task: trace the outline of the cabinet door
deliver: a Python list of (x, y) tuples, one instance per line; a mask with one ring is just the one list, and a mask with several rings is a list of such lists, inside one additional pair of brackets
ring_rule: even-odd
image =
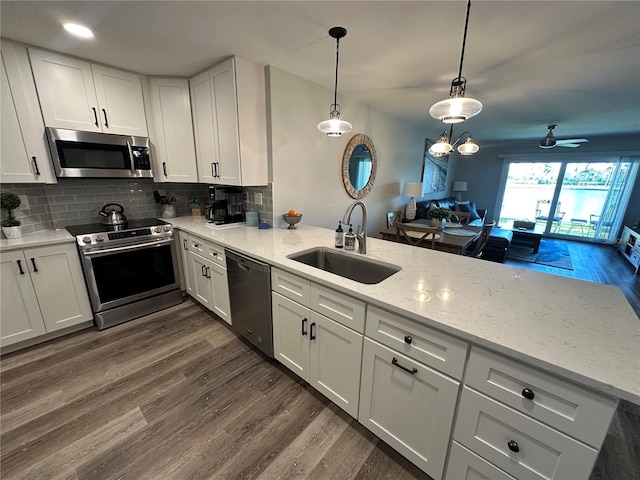
[(214, 174), (214, 169), (219, 157), (217, 138), (217, 126), (214, 116), (214, 100), (212, 96), (210, 74), (206, 71), (194, 77), (190, 81), (190, 87), (195, 145), (199, 183), (218, 183), (218, 179)]
[(56, 183), (44, 133), (44, 126), (26, 48), (2, 40), (1, 85), (2, 104), (1, 117), (0, 166), (0, 182), (39, 183)]
[(99, 132), (103, 130), (99, 120), (98, 103), (96, 98), (91, 67), (89, 63), (72, 58), (35, 49), (29, 49), (33, 73), (44, 119), (46, 126)]
[(164, 79), (154, 78), (150, 80), (151, 110), (155, 132), (151, 139), (153, 144), (156, 163), (156, 181), (165, 182), (198, 182), (193, 128), (188, 80), (182, 79)]
[(363, 338), (362, 335), (338, 323), (315, 312), (311, 311), (309, 330), (310, 352), (310, 368), (309, 383), (333, 402), (355, 418), (357, 419)]
[(211, 262), (189, 251), (188, 255), (190, 286), (190, 295), (212, 311), (212, 299), (213, 295), (211, 279), (207, 277), (206, 268), (211, 265)]
[(217, 182), (226, 185), (242, 185), (240, 169), (240, 145), (239, 140), (235, 68), (234, 59), (232, 58), (214, 67), (210, 70), (213, 101), (213, 108), (214, 122), (217, 126), (218, 155), (217, 174)]
[(2, 288), (0, 290), (0, 346), (7, 346), (46, 333), (44, 322), (39, 308), (37, 299), (29, 273), (23, 251), (12, 251), (0, 254), (0, 275)]
[(459, 386), (458, 382), (438, 372), (365, 337), (364, 343), (360, 399), (358, 421), (436, 480), (442, 479), (446, 454), (450, 439)]
[(91, 65), (97, 101), (99, 108), (99, 114), (103, 132), (107, 133), (138, 136), (148, 136), (140, 75), (97, 65)]
[(24, 252), (47, 331), (51, 332), (94, 319), (90, 305), (80, 262), (75, 244), (67, 244), (36, 248), (25, 250)]
[(211, 261), (207, 273), (212, 283), (213, 292), (211, 310), (217, 315), (229, 324), (233, 324), (230, 313), (230, 300), (228, 286), (227, 269)]
[(272, 294), (272, 311), (273, 327), (274, 357), (284, 365), (302, 378), (307, 379), (309, 368), (309, 338), (310, 310), (273, 291)]

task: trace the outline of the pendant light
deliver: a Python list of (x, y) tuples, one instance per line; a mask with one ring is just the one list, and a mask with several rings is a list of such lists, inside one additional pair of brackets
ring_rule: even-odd
[(338, 74), (339, 52), (339, 40), (347, 35), (347, 30), (342, 27), (334, 27), (329, 30), (329, 34), (331, 37), (336, 39), (336, 64), (335, 73), (334, 96), (334, 101), (330, 108), (330, 119), (320, 122), (317, 127), (319, 131), (331, 137), (339, 137), (352, 130), (352, 125), (348, 122), (340, 119), (340, 107), (337, 103), (337, 90)]
[(466, 78), (462, 77), (462, 70), (465, 48), (471, 1), (472, 0), (468, 0), (465, 24), (463, 38), (458, 77), (452, 81), (450, 91), (450, 98), (436, 103), (430, 108), (429, 112), (432, 117), (448, 124), (460, 123), (478, 114), (482, 109), (482, 104), (477, 100), (465, 97), (466, 82)]
[(461, 155), (466, 156), (473, 155), (479, 151), (479, 147), (472, 138), (470, 132), (467, 131), (460, 134), (454, 142), (450, 143), (450, 138), (453, 132), (451, 127), (449, 134), (445, 131), (438, 137), (437, 141), (430, 146), (429, 152), (432, 156), (436, 157), (447, 156), (466, 134), (468, 136), (466, 141), (458, 146), (457, 150)]

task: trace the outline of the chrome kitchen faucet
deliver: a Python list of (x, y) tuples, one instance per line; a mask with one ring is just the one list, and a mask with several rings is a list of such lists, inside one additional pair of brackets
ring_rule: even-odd
[(365, 204), (359, 200), (354, 202), (349, 206), (345, 212), (342, 223), (344, 225), (351, 225), (350, 218), (354, 208), (358, 205), (362, 208), (362, 226), (359, 225), (357, 230), (356, 237), (358, 241), (358, 253), (362, 254), (366, 254), (366, 243), (367, 221), (367, 210)]

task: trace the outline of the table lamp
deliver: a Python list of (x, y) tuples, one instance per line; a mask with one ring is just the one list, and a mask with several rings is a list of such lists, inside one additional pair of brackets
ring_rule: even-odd
[(408, 220), (414, 220), (416, 216), (416, 203), (414, 197), (422, 198), (423, 194), (423, 182), (406, 182), (403, 191), (403, 196), (407, 196), (411, 197), (407, 205), (405, 213), (405, 218)]
[(468, 182), (466, 181), (455, 181), (452, 187), (452, 192), (457, 192), (458, 196), (458, 201), (462, 201), (462, 197), (461, 192), (466, 192), (468, 187)]

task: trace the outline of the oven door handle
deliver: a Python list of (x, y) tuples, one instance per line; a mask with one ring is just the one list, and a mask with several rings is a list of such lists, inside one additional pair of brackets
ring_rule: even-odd
[(97, 256), (120, 252), (122, 252), (144, 248), (160, 246), (171, 244), (173, 241), (173, 239), (166, 239), (161, 241), (153, 242), (148, 242), (140, 244), (131, 245), (104, 249), (99, 250), (87, 251), (82, 252), (84, 256), (88, 257), (93, 256)]

